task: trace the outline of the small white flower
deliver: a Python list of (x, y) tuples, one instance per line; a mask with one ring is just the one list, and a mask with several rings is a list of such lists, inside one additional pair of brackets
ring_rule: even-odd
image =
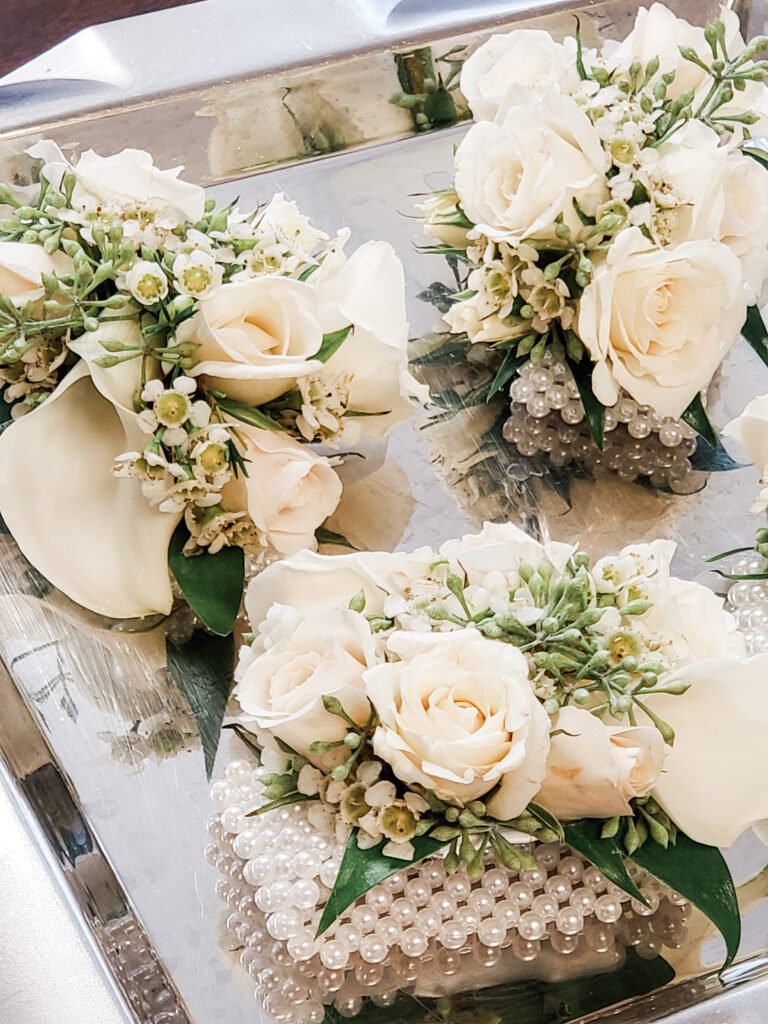
[(364, 850), (372, 848), (380, 842), (382, 836), (374, 836), (360, 828), (357, 833), (357, 845), (359, 849)]
[(169, 288), (167, 277), (163, 271), (156, 263), (142, 260), (137, 262), (126, 275), (125, 282), (126, 287), (137, 301), (144, 305), (150, 306), (163, 299), (167, 296)]
[(194, 394), (197, 389), (197, 383), (195, 379), (184, 375), (180, 375), (174, 380), (172, 388), (177, 391), (188, 396)]
[(223, 268), (217, 264), (212, 255), (204, 251), (196, 250), (190, 253), (182, 253), (177, 256), (173, 265), (173, 269), (177, 290), (182, 294), (201, 299), (208, 297), (222, 282), (223, 274)]
[[(371, 811), (359, 818), (357, 823), (361, 830), (372, 836), (376, 837), (377, 841), (381, 838), (382, 834), (379, 824), (379, 817), (377, 811)], [(366, 801), (367, 803), (367, 794)]]
[(332, 779), (328, 785), (326, 792), (326, 799), (329, 803), (336, 804), (340, 803), (348, 787), (344, 782)]
[(405, 804), (416, 814), (425, 814), (429, 809), (429, 805), (427, 801), (417, 793), (411, 792), (410, 791), (405, 794), (404, 799)]

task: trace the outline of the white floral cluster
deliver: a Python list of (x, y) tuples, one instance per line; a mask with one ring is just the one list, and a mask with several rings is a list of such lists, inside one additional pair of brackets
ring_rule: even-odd
[(703, 29), (688, 23), (659, 3), (639, 10), (633, 31), (621, 42), (605, 42), (599, 51), (583, 49), (579, 39), (557, 42), (544, 30), (524, 30), (493, 36), (464, 63), (460, 84), (476, 119), (455, 153), (455, 187), (436, 194), (423, 205), (426, 232), (441, 242), (434, 251), (459, 253), (470, 265), (465, 288), (445, 316), (451, 331), (537, 361), (550, 344), (576, 364), (587, 350), (594, 396), (605, 406), (615, 405), (621, 389), (662, 416), (679, 417), (712, 376), (741, 331), (748, 306), (756, 303), (768, 272), (768, 175), (759, 161), (745, 151), (745, 143), (768, 132), (768, 64), (754, 60), (768, 41), (761, 37), (745, 45), (735, 13), (729, 9)]
[[(343, 841), (354, 827), (361, 849), (385, 843), (387, 855), (412, 859), (415, 839), (423, 834), (452, 843), (447, 856), (473, 860), (490, 844), (501, 863), (514, 858), (509, 843), (551, 834), (557, 819), (602, 818), (610, 828), (626, 828), (625, 843), (673, 836), (675, 825), (700, 842), (726, 845), (767, 813), (763, 801), (745, 806), (725, 795), (744, 784), (742, 752), (750, 762), (763, 756), (742, 700), (761, 716), (768, 708), (760, 680), (766, 658), (746, 658), (743, 638), (713, 592), (669, 575), (674, 545), (664, 541), (633, 545), (590, 566), (586, 557), (568, 545), (536, 542), (512, 526), (487, 525), (481, 534), (409, 554), (360, 553), (329, 558), (306, 552), (270, 566), (248, 586), (246, 609), (258, 633), (241, 652), (236, 689), (244, 726), (255, 733), (270, 771), (264, 796), (280, 807), (294, 799), (313, 801), (311, 822)], [(738, 759), (718, 728), (725, 720), (734, 725), (733, 744), (741, 745)]]
[[(413, 400), (428, 397), (408, 371), (403, 268), (389, 244), (372, 240), (346, 254), (350, 231), (344, 227), (333, 237), (319, 230), (282, 194), (250, 213), (228, 206), (218, 210), (200, 187), (179, 179), (179, 169), (159, 170), (148, 153), (130, 149), (106, 158), (89, 150), (72, 164), (52, 142), (38, 142), (29, 153), (41, 162), (38, 184), (23, 192), (0, 184), (0, 202), (10, 215), (0, 223), (0, 386), (17, 422), (2, 435), (2, 462), (8, 471), (0, 483), (0, 509), (22, 550), (43, 574), (80, 603), (103, 614), (121, 618), (169, 612), (174, 597), (168, 571), (168, 546), (182, 518), (186, 526), (184, 551), (189, 556), (238, 545), (258, 560), (316, 546), (315, 531), (338, 506), (342, 485), (333, 460), (315, 453), (305, 442), (355, 443), (362, 434), (381, 438), (413, 412)], [(62, 547), (29, 511), (55, 504), (70, 544)], [(102, 572), (82, 574), (82, 564), (100, 565)], [(91, 469), (113, 464), (114, 474)]]

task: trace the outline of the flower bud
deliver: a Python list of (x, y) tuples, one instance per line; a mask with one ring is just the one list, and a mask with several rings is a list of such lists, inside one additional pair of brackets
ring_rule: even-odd
[(365, 592), (362, 588), (349, 600), (348, 608), (353, 611), (360, 613), (364, 610), (366, 602)]

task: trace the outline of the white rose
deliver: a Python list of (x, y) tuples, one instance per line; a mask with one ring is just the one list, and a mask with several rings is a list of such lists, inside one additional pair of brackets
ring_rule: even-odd
[(656, 694), (646, 697), (649, 707), (675, 729), (675, 743), (667, 755), (664, 771), (657, 781), (653, 795), (675, 823), (693, 840), (710, 845), (730, 846), (749, 826), (768, 818), (768, 759), (765, 754), (765, 738), (768, 731), (768, 655), (763, 654), (743, 660), (723, 659), (695, 662), (680, 669), (667, 678), (691, 684), (684, 695)]
[(374, 640), (364, 616), (347, 609), (325, 609), (303, 618), (295, 609), (275, 604), (269, 612), (260, 641), (266, 649), (248, 661), (234, 693), (244, 713), (264, 736), (277, 738), (319, 766), (326, 767), (339, 761), (338, 754), (313, 754), (308, 749), (315, 740), (332, 741), (343, 739), (348, 728), (342, 719), (324, 710), (322, 696), (335, 696), (349, 716), (361, 726), (367, 722), (370, 709), (363, 690), (362, 673), (375, 663)]
[(562, 574), (569, 559), (577, 550), (575, 546), (553, 541), (542, 544), (512, 524), (486, 522), (479, 534), (467, 535), (460, 539), (447, 541), (440, 547), (440, 555), (459, 564), (467, 576), (467, 583), (481, 585), (486, 575), (491, 572), (516, 573), (522, 560), (536, 567), (545, 558), (551, 562), (557, 574)]
[(330, 380), (343, 379), (348, 392), (347, 408), (368, 414), (359, 420), (363, 432), (375, 436), (383, 436), (413, 413), (412, 398), (425, 403), (429, 398), (429, 389), (415, 380), (408, 370), (408, 324), (405, 305), (405, 284), (402, 264), (389, 244), (379, 241), (370, 241), (363, 244), (344, 263), (335, 259), (324, 274), (322, 267), (315, 282), (323, 333), (329, 334), (352, 324), (353, 330), (325, 364), (320, 376)]
[(703, 28), (693, 25), (676, 15), (661, 3), (653, 3), (650, 8), (642, 8), (638, 10), (633, 30), (619, 43), (611, 41), (605, 43), (601, 52), (611, 68), (628, 69), (634, 61), (638, 61), (644, 66), (656, 56), (661, 60), (658, 75), (674, 70), (675, 76), (667, 92), (668, 98), (676, 98), (691, 88), (697, 89), (707, 77), (704, 70), (693, 63), (684, 59), (679, 51), (681, 46), (693, 48), (705, 64), (712, 61), (712, 52), (705, 38)]
[(247, 444), (243, 456), (247, 462), (248, 477), (240, 473), (221, 489), (223, 504), (229, 511), (247, 510), (256, 527), (264, 532), (275, 549), (282, 554), (292, 554), (303, 548), (316, 546), (315, 531), (336, 508), (341, 496), (342, 487), (340, 479), (328, 462), (281, 432), (262, 430), (237, 422), (237, 431)]
[(223, 392), (230, 398), (256, 406), (271, 400), (295, 386), (298, 378), (321, 370), (324, 364), (312, 358), (322, 346), (323, 332), (320, 325), (318, 300), (315, 290), (308, 284), (279, 276), (262, 276), (224, 285), (208, 298), (201, 301), (198, 313), (184, 323), (178, 333), (179, 341), (193, 341), (200, 346), (196, 351), (198, 361), (190, 371), (191, 375), (204, 377), (209, 387)]
[(738, 417), (728, 423), (722, 432), (724, 436), (734, 439), (746, 450), (760, 472), (762, 478), (768, 477), (768, 394), (753, 398)]
[(549, 744), (549, 718), (531, 689), (525, 658), (515, 647), (492, 643), (470, 630), (442, 634), (394, 633), (388, 645), (402, 660), (368, 669), (364, 675), (365, 690), (381, 721), (372, 738), (375, 753), (391, 767), (395, 775), (408, 785), (419, 784), (449, 799), (467, 802), (495, 791), (487, 802), (489, 813), (502, 821), (518, 815), (536, 794), (544, 774)]
[(727, 246), (715, 241), (690, 241), (670, 250), (653, 248), (638, 228), (629, 228), (618, 235), (582, 296), (577, 330), (595, 365), (591, 382), (597, 399), (607, 406), (615, 404), (621, 386), (640, 404), (652, 407), (661, 416), (679, 417), (697, 393), (707, 386), (724, 357), (738, 338), (746, 316), (747, 297), (739, 260)]
[(543, 89), (551, 85), (559, 85), (565, 92), (577, 86), (579, 81), (576, 65), (576, 39), (570, 36), (562, 43), (557, 43), (548, 32), (536, 29), (529, 30), (523, 29), (501, 34), (494, 34), (471, 54), (462, 67), (460, 86), (476, 120), (494, 120), (504, 96), (511, 86), (520, 85)]
[(69, 273), (73, 270), (73, 261), (64, 253), (47, 254), (41, 245), (32, 243), (10, 242), (0, 242), (0, 294), (10, 299), (19, 306), (43, 297), (42, 275), (55, 273), (61, 275)]
[[(204, 215), (205, 193), (201, 187), (178, 179), (182, 166), (163, 171), (156, 168), (149, 152), (133, 149), (125, 149), (118, 153), (105, 158), (91, 150), (86, 151), (73, 166), (78, 179), (73, 194), (73, 204), (88, 196), (107, 203), (140, 205), (154, 202), (162, 205), (178, 224), (184, 221), (198, 222)], [(61, 188), (62, 178), (72, 166), (53, 142), (44, 140), (29, 148), (28, 153), (45, 161), (41, 173), (57, 188)]]
[(594, 204), (608, 197), (605, 179), (606, 156), (595, 128), (575, 102), (554, 90), (540, 95), (521, 87), (513, 87), (509, 92), (495, 122), (482, 121), (471, 127), (456, 151), (455, 187), (468, 218), (477, 226), (476, 230), (491, 239), (518, 242), (528, 236), (550, 236), (553, 232), (555, 218), (563, 212), (569, 225), (574, 218), (572, 198)]
[(607, 726), (587, 710), (567, 706), (561, 709), (553, 723), (554, 729), (563, 731), (552, 737), (546, 775), (535, 800), (561, 820), (570, 820), (585, 817), (604, 818), (632, 814), (629, 800), (647, 794), (657, 781), (664, 762), (665, 745), (660, 733), (654, 726)]
[(652, 173), (657, 181), (673, 188), (678, 202), (665, 216), (660, 239), (661, 244), (677, 244), (691, 240), (712, 240), (724, 242), (740, 259), (749, 292), (748, 302), (756, 302), (764, 280), (768, 275), (768, 175), (763, 167), (732, 145), (722, 146), (718, 135), (700, 121), (690, 122), (659, 149), (659, 160)]

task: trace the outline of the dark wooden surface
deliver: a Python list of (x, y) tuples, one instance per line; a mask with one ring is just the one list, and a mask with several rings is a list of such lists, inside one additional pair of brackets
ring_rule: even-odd
[(196, 0), (0, 0), (0, 76), (8, 72), (83, 28), (100, 23), (143, 13), (179, 6)]

